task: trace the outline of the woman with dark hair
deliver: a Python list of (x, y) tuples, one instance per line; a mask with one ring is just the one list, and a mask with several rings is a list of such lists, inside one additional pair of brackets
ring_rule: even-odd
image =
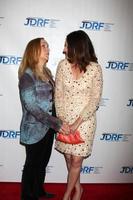
[(80, 31), (74, 31), (67, 35), (63, 52), (66, 58), (60, 62), (58, 66), (56, 75), (55, 100), (55, 104), (57, 116), (63, 121), (68, 123), (70, 128), (70, 132), (74, 134), (78, 130), (84, 142), (79, 144), (70, 144), (63, 142), (57, 140), (55, 144), (55, 149), (64, 154), (68, 171), (67, 184), (66, 191), (64, 195), (63, 200), (70, 200), (73, 189), (75, 190), (72, 200), (80, 200), (83, 190), (80, 183), (80, 172), (83, 160), (91, 155), (94, 138), (95, 131), (96, 127), (96, 111), (98, 107), (102, 91), (102, 83), (103, 83), (101, 66), (99, 64), (94, 50), (93, 45), (88, 35), (84, 31), (78, 30)]
[(49, 161), (52, 149), (53, 142), (54, 136), (55, 131), (60, 131), (69, 130), (68, 126), (59, 119), (55, 117), (53, 112), (54, 110), (53, 93), (54, 95), (54, 81), (50, 70), (45, 66), (49, 58), (49, 47), (47, 41), (43, 38), (35, 38), (28, 43), (25, 50), (19, 69), (18, 73), (19, 77), (19, 87), (20, 97), (22, 108), (22, 118), (20, 128), (20, 142), (25, 148), (26, 158), (22, 174), (21, 195), (21, 200), (39, 200), (40, 197), (48, 198), (52, 198), (56, 195), (46, 192), (43, 186), (44, 182), (46, 173), (46, 168)]

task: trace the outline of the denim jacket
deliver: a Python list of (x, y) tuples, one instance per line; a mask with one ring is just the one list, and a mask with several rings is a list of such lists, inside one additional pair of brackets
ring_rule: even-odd
[(19, 87), (20, 99), (22, 107), (22, 118), (20, 126), (20, 143), (25, 144), (32, 144), (37, 142), (41, 140), (45, 135), (49, 129), (50, 128), (54, 129), (55, 131), (59, 130), (62, 124), (62, 122), (57, 118), (53, 116), (52, 117), (53, 97), (53, 89), (52, 85), (48, 82), (44, 82), (36, 79), (30, 68), (28, 68), (20, 79), (19, 82)]

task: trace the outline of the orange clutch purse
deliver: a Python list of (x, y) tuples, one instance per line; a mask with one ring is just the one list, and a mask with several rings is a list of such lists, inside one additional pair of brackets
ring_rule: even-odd
[(76, 133), (65, 135), (61, 133), (57, 133), (57, 135), (56, 140), (69, 144), (77, 144), (84, 143), (84, 140), (81, 138), (80, 133), (79, 131), (74, 132)]

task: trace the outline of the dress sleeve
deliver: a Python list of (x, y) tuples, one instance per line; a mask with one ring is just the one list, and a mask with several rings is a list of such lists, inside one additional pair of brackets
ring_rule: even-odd
[(20, 79), (19, 84), (20, 100), (21, 98), (22, 107), (26, 107), (24, 108), (39, 121), (44, 124), (45, 124), (49, 127), (57, 131), (59, 130), (62, 124), (61, 120), (48, 114), (45, 110), (45, 107), (44, 109), (40, 108), (39, 104), (38, 104), (36, 95), (35, 82), (29, 74), (25, 73)]
[(64, 94), (63, 79), (63, 74), (62, 63), (60, 62), (57, 68), (55, 80), (55, 102), (56, 114), (59, 118), (63, 120), (64, 118), (64, 108), (63, 104), (64, 100)]
[(88, 120), (94, 113), (95, 115), (95, 113), (98, 108), (102, 92), (103, 84), (103, 79), (102, 70), (100, 65), (97, 65), (93, 78), (92, 88), (89, 102), (88, 103), (84, 108), (80, 114), (80, 116), (83, 120), (84, 121)]

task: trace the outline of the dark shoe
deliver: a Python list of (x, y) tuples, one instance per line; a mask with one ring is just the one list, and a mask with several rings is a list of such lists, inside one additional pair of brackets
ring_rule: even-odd
[(46, 199), (55, 198), (56, 195), (52, 193), (49, 193), (44, 191), (38, 196), (45, 198)]
[(29, 199), (25, 198), (20, 199), (23, 200), (40, 200), (37, 198), (29, 198), (31, 199), (27, 198)]
[(27, 198), (23, 197), (25, 198), (21, 198), (21, 200), (38, 200), (38, 198), (30, 197), (25, 197)]

